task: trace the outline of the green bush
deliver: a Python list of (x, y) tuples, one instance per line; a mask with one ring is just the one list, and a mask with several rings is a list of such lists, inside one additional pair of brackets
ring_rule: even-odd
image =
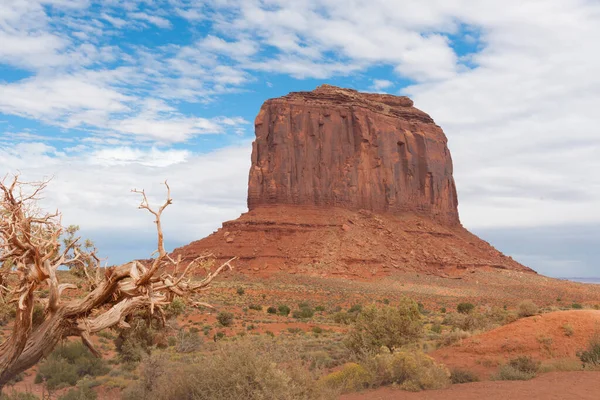
[(228, 327), (232, 325), (234, 320), (234, 316), (232, 313), (228, 312), (220, 312), (217, 316), (217, 321), (223, 326)]
[(186, 309), (186, 305), (183, 299), (177, 297), (173, 299), (173, 301), (164, 307), (164, 310), (167, 318), (176, 318), (185, 312)]
[(571, 309), (583, 309), (583, 306), (579, 303), (573, 303), (571, 307), (573, 308)]
[(451, 372), (450, 379), (452, 384), (458, 384), (474, 382), (478, 382), (479, 380), (478, 376), (472, 372), (467, 370), (457, 369), (452, 369)]
[(332, 317), (334, 321), (334, 322), (347, 325), (355, 321), (356, 321), (357, 314), (350, 314), (346, 312), (342, 311), (341, 311), (334, 313)]
[(291, 310), (287, 305), (279, 305), (278, 308), (278, 314), (282, 316), (287, 316), (290, 314)]
[(462, 314), (468, 314), (472, 312), (474, 310), (475, 306), (471, 303), (466, 303), (462, 302), (464, 303), (459, 303), (457, 306), (457, 311)]
[(317, 312), (323, 312), (325, 311), (325, 307), (321, 305), (319, 305), (314, 308), (314, 310)]
[(245, 289), (242, 287), (238, 287), (236, 291), (239, 296), (240, 294), (240, 296), (245, 294)]
[(293, 318), (302, 319), (306, 319), (314, 317), (314, 313), (313, 309), (308, 306), (304, 306), (298, 310), (294, 310), (292, 314)]
[(262, 305), (256, 304), (251, 304), (250, 306), (249, 304), (249, 309), (251, 309), (257, 311), (262, 311)]
[(577, 355), (585, 366), (590, 365), (596, 366), (600, 365), (600, 335), (597, 334), (592, 337), (589, 342), (587, 350), (584, 350), (577, 353)]
[(528, 380), (534, 378), (539, 370), (541, 365), (541, 363), (532, 359), (530, 356), (521, 356), (510, 360), (507, 364), (501, 366), (497, 374), (491, 377), (494, 380)]
[(45, 381), (49, 389), (54, 389), (58, 387), (69, 386), (75, 385), (79, 379), (85, 376), (99, 376), (108, 373), (109, 369), (101, 358), (96, 357), (82, 344), (78, 342), (72, 342), (67, 344), (59, 346), (52, 352), (46, 361), (42, 362), (39, 366), (35, 382), (41, 383)]
[(120, 361), (127, 363), (134, 362), (138, 362), (146, 355), (150, 354), (153, 345), (155, 341), (155, 337), (160, 328), (159, 322), (151, 316), (148, 312), (144, 311), (135, 314), (127, 319), (130, 327), (119, 329), (118, 335), (113, 341)]
[(362, 305), (358, 304), (354, 304), (356, 305), (351, 306), (349, 310), (348, 309), (348, 313), (360, 313), (360, 312), (362, 309)]
[(272, 306), (271, 306), (267, 308), (267, 313), (272, 314), (277, 314), (277, 308), (276, 308)]
[(418, 341), (423, 333), (423, 325), (417, 303), (407, 298), (402, 298), (397, 307), (383, 305), (380, 309), (374, 305), (367, 306), (361, 311), (346, 338), (346, 344), (349, 349), (358, 355), (367, 352), (377, 352), (384, 346), (391, 352), (400, 347)]

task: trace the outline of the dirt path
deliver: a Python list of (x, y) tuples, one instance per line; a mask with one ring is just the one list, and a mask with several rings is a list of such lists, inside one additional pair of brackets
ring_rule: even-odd
[(542, 375), (530, 381), (489, 381), (458, 385), (454, 385), (444, 390), (425, 391), (417, 393), (413, 393), (389, 388), (385, 388), (354, 394), (343, 395), (339, 400), (450, 400), (454, 399), (467, 400), (529, 400), (533, 399), (548, 400), (565, 400), (569, 399), (588, 400), (596, 400), (600, 398), (600, 372), (555, 372)]

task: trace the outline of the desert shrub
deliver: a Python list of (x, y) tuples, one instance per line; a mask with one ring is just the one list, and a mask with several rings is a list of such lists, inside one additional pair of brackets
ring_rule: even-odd
[(278, 308), (278, 314), (283, 316), (287, 316), (290, 314), (291, 310), (287, 305), (279, 305)]
[(472, 312), (474, 310), (475, 306), (471, 303), (462, 302), (464, 303), (459, 303), (457, 306), (457, 311), (462, 314), (468, 314)]
[(272, 314), (277, 314), (277, 308), (272, 306), (271, 306), (267, 308), (267, 313)]
[(397, 307), (389, 306), (378, 307), (374, 305), (367, 306), (361, 311), (346, 338), (346, 344), (350, 350), (358, 354), (365, 352), (377, 352), (384, 346), (391, 352), (404, 345), (417, 341), (423, 335), (423, 325), (417, 303), (407, 298), (402, 298)]
[(542, 364), (540, 368), (540, 372), (545, 372), (563, 371), (581, 371), (583, 368), (582, 363), (578, 359), (572, 358), (561, 358), (557, 359), (550, 360)]
[(435, 333), (440, 334), (441, 334), (442, 330), (442, 327), (440, 323), (435, 323), (431, 326), (430, 330)]
[(571, 305), (572, 309), (583, 309), (583, 306), (579, 303), (574, 303)]
[(186, 305), (183, 299), (177, 297), (173, 299), (173, 301), (165, 306), (164, 309), (167, 318), (176, 318), (185, 312), (186, 309)]
[(577, 355), (585, 367), (591, 365), (596, 366), (600, 365), (600, 335), (596, 334), (590, 339), (587, 350), (579, 351)]
[(360, 313), (362, 309), (362, 305), (358, 304), (354, 304), (356, 305), (353, 305), (349, 308), (348, 313)]
[(14, 392), (13, 393), (7, 394), (1, 394), (0, 396), (0, 400), (39, 400), (39, 398), (33, 394), (32, 393)]
[(84, 379), (77, 384), (77, 388), (70, 389), (70, 390), (58, 398), (58, 400), (96, 400), (98, 396), (96, 392), (91, 388), (98, 383)]
[(314, 310), (317, 312), (323, 312), (325, 311), (325, 307), (321, 305), (319, 305), (314, 308)]
[(347, 363), (339, 370), (331, 373), (323, 377), (320, 381), (321, 385), (334, 389), (338, 389), (344, 392), (349, 392), (361, 390), (369, 386), (372, 379), (371, 374), (362, 366), (356, 363)]
[(242, 287), (238, 287), (236, 291), (237, 294), (241, 296), (245, 294), (245, 289)]
[(314, 315), (314, 311), (310, 306), (304, 305), (304, 306), (299, 309), (300, 310), (295, 310), (292, 314), (293, 318), (301, 319), (305, 319), (312, 318)]
[(73, 342), (59, 346), (52, 352), (46, 361), (42, 362), (39, 366), (36, 381), (39, 383), (45, 381), (49, 389), (54, 389), (58, 387), (75, 385), (79, 379), (85, 376), (99, 376), (108, 373), (109, 369), (103, 360), (94, 356), (84, 345), (79, 342)]
[(262, 305), (256, 304), (250, 304), (249, 306), (249, 310), (250, 309), (257, 311), (262, 311)]
[(459, 369), (451, 369), (450, 379), (452, 384), (458, 384), (474, 382), (478, 382), (479, 380), (478, 376), (472, 372), (467, 370)]
[(521, 302), (518, 307), (518, 316), (521, 318), (533, 316), (538, 314), (539, 313), (539, 309), (537, 305), (530, 300), (526, 300), (522, 302)]
[(392, 354), (380, 354), (366, 359), (361, 363), (372, 376), (371, 383), (373, 386), (377, 386), (394, 384), (399, 385), (403, 390), (416, 391), (427, 389), (440, 389), (449, 385), (450, 372), (442, 365), (438, 364), (430, 357), (420, 351), (407, 351), (403, 350)]
[(234, 320), (234, 316), (232, 313), (228, 312), (219, 312), (217, 316), (217, 320), (222, 326), (227, 327), (231, 326), (232, 325)]
[(175, 350), (179, 353), (188, 353), (193, 352), (199, 350), (202, 344), (202, 339), (199, 335), (198, 330), (192, 331), (192, 329), (186, 332), (183, 328), (178, 333), (177, 337)]
[(495, 380), (528, 380), (534, 378), (539, 370), (541, 365), (541, 363), (532, 359), (530, 356), (520, 356), (512, 359), (506, 364), (502, 365), (499, 369), (497, 374), (491, 377)]
[(356, 314), (350, 314), (346, 312), (342, 311), (340, 311), (335, 313), (332, 317), (335, 323), (345, 324), (347, 325), (355, 321), (357, 316)]
[(447, 309), (446, 311), (446, 307), (441, 307), (440, 310), (441, 313), (446, 313)]
[(139, 381), (127, 388), (121, 397), (125, 400), (175, 400), (182, 399), (205, 400), (245, 399), (252, 400), (300, 400), (334, 399), (337, 393), (321, 385), (316, 385), (313, 376), (299, 360), (300, 356), (289, 348), (270, 339), (251, 338), (253, 340), (242, 339), (229, 343), (218, 344), (218, 350), (194, 362), (171, 361), (158, 355), (151, 356), (141, 364), (141, 375)]
[(128, 317), (127, 321), (131, 327), (127, 328), (119, 328), (118, 335), (113, 341), (120, 361), (127, 363), (134, 362), (139, 362), (145, 355), (150, 354), (154, 341), (156, 333), (161, 330), (161, 323), (147, 312), (144, 311)]

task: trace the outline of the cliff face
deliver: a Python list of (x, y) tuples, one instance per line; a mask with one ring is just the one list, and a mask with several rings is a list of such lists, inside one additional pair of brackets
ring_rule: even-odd
[(265, 101), (255, 121), (256, 140), (253, 144), (252, 165), (249, 178), (248, 205), (250, 210), (263, 205), (285, 205), (332, 206), (350, 209), (361, 209), (377, 212), (401, 213), (408, 211), (425, 215), (447, 224), (459, 224), (456, 191), (452, 173), (452, 162), (445, 135), (427, 114), (413, 107), (412, 101), (408, 98), (388, 95), (360, 93), (353, 90), (324, 85), (311, 92), (300, 92)]
[(246, 274), (268, 275), (279, 272), (350, 278), (369, 278), (410, 271), (419, 271), (444, 276), (459, 275), (477, 269), (485, 269), (533, 272), (467, 231), (459, 222), (456, 191), (452, 175), (452, 163), (444, 133), (427, 114), (413, 107), (412, 101), (405, 97), (364, 93), (323, 85), (312, 92), (293, 93), (264, 103), (256, 119), (256, 140), (253, 144), (252, 164), (249, 176), (248, 201), (249, 211), (233, 221), (224, 222), (222, 228), (208, 237), (175, 250), (174, 256), (192, 260), (202, 254), (213, 253), (221, 262), (236, 256), (236, 269)]

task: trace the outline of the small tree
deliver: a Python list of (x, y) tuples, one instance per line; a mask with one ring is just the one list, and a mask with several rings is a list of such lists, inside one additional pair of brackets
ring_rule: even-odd
[(475, 307), (472, 303), (459, 303), (457, 306), (457, 311), (462, 314), (468, 314), (472, 312)]
[(389, 306), (378, 307), (374, 305), (370, 305), (362, 309), (348, 334), (346, 341), (347, 346), (356, 353), (379, 351), (382, 346), (387, 348), (391, 352), (400, 347), (417, 341), (423, 335), (423, 326), (417, 302), (407, 298), (402, 298), (397, 307)]
[[(231, 267), (230, 260), (197, 282), (188, 278), (199, 267), (210, 268), (212, 256), (201, 256), (183, 265), (181, 259), (174, 260), (165, 250), (161, 220), (162, 213), (171, 204), (170, 189), (166, 182), (167, 199), (157, 210), (151, 207), (144, 191), (132, 190), (143, 197), (139, 209), (145, 209), (153, 215), (157, 231), (157, 243), (156, 258), (147, 264), (137, 261), (107, 268), (102, 268), (93, 248), (87, 243), (79, 246), (79, 238), (74, 237), (75, 228), (64, 228), (61, 224), (59, 212), (48, 213), (38, 208), (38, 198), (49, 182), (28, 183), (20, 181), (18, 177), (0, 179), (0, 301), (12, 308), (14, 317), (11, 333), (0, 343), (0, 392), (8, 382), (52, 352), (59, 342), (68, 336), (78, 336), (94, 355), (100, 356), (90, 340), (90, 335), (114, 326), (127, 327), (126, 317), (140, 310), (148, 310), (150, 315), (157, 315), (165, 321), (163, 306), (170, 304), (176, 296), (188, 297), (206, 288), (219, 273)], [(61, 296), (65, 290), (77, 288), (74, 284), (60, 283), (57, 271), (62, 265), (73, 269), (85, 280), (81, 287), (85, 294), (79, 298), (65, 299)], [(44, 312), (39, 325), (34, 326), (32, 318), (36, 304), (43, 306)], [(192, 302), (197, 305), (204, 303)]]

